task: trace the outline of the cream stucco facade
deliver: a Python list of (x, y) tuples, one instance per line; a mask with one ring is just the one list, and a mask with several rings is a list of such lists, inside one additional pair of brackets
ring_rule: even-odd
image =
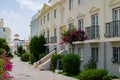
[[(120, 32), (120, 0), (50, 0), (49, 3), (45, 3), (43, 7), (39, 16), (38, 15), (39, 25), (39, 35), (42, 34), (44, 34), (47, 44), (44, 45), (48, 47), (48, 51), (49, 51), (55, 48), (59, 51), (63, 49), (67, 50), (69, 52), (73, 52), (80, 55), (81, 57), (82, 62), (81, 69), (83, 69), (83, 65), (92, 58), (95, 58), (93, 59), (97, 60), (97, 67), (100, 69), (105, 69), (109, 71), (109, 73), (120, 77)], [(59, 44), (61, 41), (61, 33), (68, 29), (69, 27), (70, 29), (70, 24), (74, 25), (77, 27), (75, 28), (80, 28), (86, 31), (87, 37), (88, 35), (88, 40), (82, 41), (77, 41), (73, 42), (74, 46), (75, 47), (72, 47), (69, 45), (68, 44), (64, 45)]]
[(4, 23), (3, 19), (0, 19), (0, 38), (4, 38), (10, 47), (11, 41), (11, 29), (8, 27), (4, 27)]

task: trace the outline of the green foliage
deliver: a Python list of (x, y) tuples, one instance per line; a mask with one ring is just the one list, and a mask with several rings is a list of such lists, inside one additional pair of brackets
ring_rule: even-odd
[(7, 52), (7, 57), (13, 57), (12, 53), (11, 52)]
[(31, 65), (32, 64), (36, 61), (35, 57), (31, 54), (30, 55), (29, 61)]
[(20, 56), (22, 55), (23, 48), (21, 44), (18, 48), (17, 52), (21, 55)]
[(31, 39), (30, 44), (30, 53), (33, 54), (33, 55), (36, 59), (37, 62), (39, 59), (39, 54), (45, 53), (45, 51), (46, 47), (44, 46), (45, 42), (45, 39), (43, 35), (38, 36), (40, 37), (35, 36)]
[(21, 57), (21, 60), (25, 62), (28, 62), (29, 61), (30, 53), (23, 53)]
[(2, 38), (0, 38), (0, 48), (5, 49), (8, 53), (10, 50), (10, 49), (8, 45), (7, 44), (6, 40)]
[(2, 47), (4, 49), (8, 52), (10, 51), (10, 49), (8, 45), (4, 43)]
[(0, 39), (0, 48), (2, 48), (4, 43), (7, 44), (5, 39), (1, 38)]
[(103, 77), (109, 73), (105, 70), (91, 69), (90, 70), (86, 70), (80, 73), (80, 80), (102, 80)]
[(110, 75), (106, 75), (101, 79), (104, 80), (108, 80), (117, 79), (118, 77)]
[(80, 70), (80, 57), (78, 55), (71, 53), (67, 55), (62, 58), (62, 62), (64, 71), (65, 71), (69, 74), (78, 74)]
[(60, 55), (54, 54), (53, 56), (52, 54), (51, 61), (51, 65), (50, 63), (51, 70), (55, 70), (56, 69), (57, 61), (57, 60), (62, 58), (63, 56), (64, 55)]
[(39, 55), (39, 59), (44, 58), (42, 57), (46, 56), (46, 53), (43, 53)]
[(90, 69), (96, 69), (97, 67), (96, 61), (92, 60), (88, 61), (84, 66), (85, 70)]
[(0, 48), (0, 55), (2, 55), (2, 52), (5, 51), (4, 49)]

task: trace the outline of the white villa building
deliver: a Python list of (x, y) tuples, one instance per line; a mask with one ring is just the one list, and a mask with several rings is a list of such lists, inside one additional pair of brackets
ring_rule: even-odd
[(32, 18), (32, 20), (30, 24), (30, 36), (31, 38), (35, 36), (38, 36), (40, 34), (39, 31), (39, 25), (38, 16), (40, 15), (40, 11), (37, 11), (39, 12), (35, 14)]
[(19, 35), (17, 34), (14, 35), (15, 37), (13, 41), (13, 51), (12, 49), (13, 53), (16, 53), (18, 49), (19, 46), (22, 46), (24, 50), (27, 50), (26, 45), (26, 40), (23, 40), (19, 39)]
[(11, 31), (9, 27), (4, 27), (4, 23), (3, 19), (0, 19), (0, 38), (4, 38), (10, 47), (11, 41)]
[[(120, 0), (49, 0), (49, 2), (44, 4), (41, 10), (40, 9), (40, 13), (35, 20), (37, 19), (37, 26), (31, 26), (31, 37), (35, 33), (39, 35), (43, 33), (46, 39), (46, 42), (45, 47), (46, 45), (49, 51), (50, 51), (55, 48), (56, 48), (58, 52), (62, 50), (66, 50), (69, 53), (73, 52), (81, 56), (82, 63), (81, 67), (83, 67), (84, 64), (92, 58), (95, 58), (93, 59), (97, 60), (97, 68), (107, 70), (110, 74), (115, 75), (120, 77)], [(88, 39), (84, 41), (78, 41), (72, 42), (74, 46), (75, 47), (72, 47), (68, 44), (64, 45), (60, 44), (61, 40), (61, 33), (62, 33), (72, 27), (73, 24), (76, 28), (79, 28), (85, 31), (87, 35)], [(31, 25), (36, 23), (32, 18)]]

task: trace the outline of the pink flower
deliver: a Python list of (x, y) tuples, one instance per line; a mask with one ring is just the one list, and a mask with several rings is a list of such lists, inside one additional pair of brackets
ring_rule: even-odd
[(5, 64), (4, 65), (4, 69), (8, 71), (12, 71), (12, 64), (11, 63), (7, 63)]
[(8, 74), (4, 73), (3, 72), (3, 76), (6, 80), (6, 78), (10, 78), (10, 76)]

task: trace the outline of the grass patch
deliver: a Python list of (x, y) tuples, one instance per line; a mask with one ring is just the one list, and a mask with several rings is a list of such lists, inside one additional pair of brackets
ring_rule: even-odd
[(65, 72), (61, 72), (58, 74), (60, 74), (71, 77), (78, 79), (79, 79), (79, 73), (78, 75), (74, 75), (68, 74)]

